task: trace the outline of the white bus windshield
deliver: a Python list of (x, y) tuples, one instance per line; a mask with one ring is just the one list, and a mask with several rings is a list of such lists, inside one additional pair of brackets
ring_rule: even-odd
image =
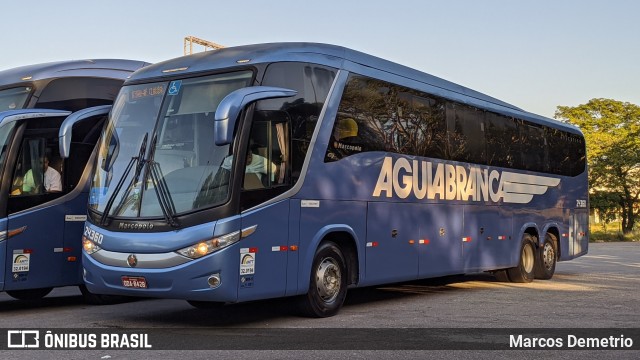
[(216, 109), (221, 100), (232, 91), (249, 86), (253, 75), (250, 70), (232, 73), (185, 79), (159, 83), (125, 86), (119, 95), (101, 140), (90, 199), (90, 208), (113, 217), (158, 217), (183, 213), (220, 204), (227, 199), (229, 187), (229, 171), (221, 167), (226, 157), (230, 156), (230, 146), (215, 146), (214, 141), (214, 117)]

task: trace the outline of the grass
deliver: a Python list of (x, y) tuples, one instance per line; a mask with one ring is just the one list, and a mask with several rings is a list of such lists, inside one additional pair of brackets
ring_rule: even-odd
[(629, 241), (640, 241), (640, 230), (633, 230), (630, 234), (624, 235), (621, 231), (621, 226), (619, 222), (614, 222), (606, 225), (606, 231), (602, 224), (590, 223), (590, 242), (606, 242)]

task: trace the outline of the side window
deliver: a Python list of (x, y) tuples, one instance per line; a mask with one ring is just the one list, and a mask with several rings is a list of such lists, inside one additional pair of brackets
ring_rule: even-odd
[(482, 164), (486, 164), (486, 149), (484, 125), (484, 111), (468, 106), (450, 102), (447, 106), (448, 139), (449, 141), (449, 158), (452, 160)]
[(255, 111), (244, 165), (245, 170), (242, 185), (241, 206), (243, 210), (264, 202), (284, 192), (292, 186), (291, 168), (291, 145), (290, 121), (286, 113), (281, 111)]
[(341, 100), (328, 148), (325, 157), (325, 162), (335, 161), (361, 152), (372, 151), (381, 151), (441, 158), (445, 157), (446, 141), (445, 106), (442, 100), (418, 91), (357, 75), (350, 75)]
[(289, 185), (290, 173), (288, 120), (285, 113), (281, 112), (257, 112), (255, 118), (261, 119), (253, 122), (245, 164), (245, 172), (243, 184), (243, 190), (267, 189)]
[(548, 145), (549, 167), (549, 172), (567, 176), (575, 176), (580, 174), (585, 171), (586, 162), (585, 143), (582, 137), (555, 129), (547, 128), (545, 131), (545, 137)]
[(59, 155), (59, 147), (58, 130), (63, 118), (40, 118), (28, 120), (20, 146), (19, 152), (13, 167), (13, 175), (11, 181), (11, 188), (8, 206), (9, 213), (13, 213), (33, 207), (63, 195), (65, 191), (65, 172), (66, 168), (63, 160)]
[(543, 172), (548, 170), (548, 163), (546, 153), (547, 148), (544, 136), (544, 128), (523, 122), (519, 124), (519, 128), (520, 136), (522, 167), (520, 168), (524, 170), (539, 171)]
[[(510, 168), (514, 167), (516, 163), (516, 158), (519, 153), (518, 130), (513, 119), (508, 117), (488, 112), (486, 115), (486, 126), (487, 164), (491, 166), (505, 167)], [(520, 163), (519, 156), (517, 162)]]
[(300, 176), (301, 172), (319, 116), (335, 78), (337, 71), (333, 68), (314, 64), (291, 62), (282, 62), (269, 65), (262, 80), (262, 85), (289, 88), (299, 92), (295, 97), (280, 99), (275, 99), (259, 101), (256, 105), (256, 116), (270, 116), (267, 112), (283, 112), (279, 115), (285, 115), (289, 122), (290, 145), (291, 153), (289, 154), (290, 164), (287, 170), (291, 176), (291, 185), (295, 184)]
[(24, 196), (39, 195), (47, 193), (55, 193), (63, 191), (62, 170), (62, 161), (55, 151), (57, 151), (57, 141), (45, 138), (25, 138), (23, 142), (18, 160), (16, 164), (12, 181), (12, 187), (11, 196)]
[(336, 75), (336, 69), (314, 64), (291, 62), (271, 63), (267, 68), (261, 84), (292, 89), (297, 91), (297, 96), (288, 98), (263, 100), (256, 103), (253, 114), (252, 125), (245, 162), (245, 170), (241, 200), (241, 209), (247, 209), (269, 200), (290, 189), (299, 179), (318, 119)]
[(121, 80), (101, 78), (77, 77), (66, 77), (53, 80), (48, 84), (42, 92), (37, 102), (35, 107), (39, 108), (60, 109), (75, 111), (86, 108), (95, 106), (112, 104), (122, 84)]

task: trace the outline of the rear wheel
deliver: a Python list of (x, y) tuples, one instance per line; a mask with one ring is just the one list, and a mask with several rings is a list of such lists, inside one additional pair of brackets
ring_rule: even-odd
[(534, 278), (535, 258), (536, 260), (535, 251), (535, 247), (533, 243), (531, 235), (527, 234), (524, 234), (521, 244), (519, 261), (517, 266), (506, 270), (510, 281), (517, 283), (526, 283), (531, 282)]
[(553, 234), (547, 233), (545, 236), (545, 240), (543, 246), (539, 248), (536, 258), (535, 271), (535, 278), (540, 279), (547, 280), (552, 278), (554, 274), (558, 256), (557, 251), (557, 242), (556, 238)]
[(310, 287), (308, 293), (300, 299), (300, 307), (304, 314), (311, 317), (327, 317), (335, 315), (341, 307), (346, 297), (348, 276), (347, 272), (345, 259), (341, 250), (334, 242), (327, 242), (320, 245), (316, 252), (311, 271)]
[(21, 300), (37, 300), (42, 298), (51, 292), (53, 288), (41, 288), (39, 289), (17, 290), (12, 290), (6, 291), (7, 294), (16, 299)]

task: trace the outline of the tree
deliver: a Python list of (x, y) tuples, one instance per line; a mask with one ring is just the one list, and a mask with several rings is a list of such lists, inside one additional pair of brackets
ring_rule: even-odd
[(589, 181), (592, 188), (592, 196), (618, 199), (622, 224), (623, 233), (627, 234), (631, 232), (638, 216), (637, 207), (640, 195), (640, 107), (631, 103), (618, 101), (610, 99), (593, 99), (586, 103), (575, 107), (563, 106), (558, 106), (555, 114), (555, 118), (578, 126), (585, 134), (587, 150), (587, 159), (589, 166)]

